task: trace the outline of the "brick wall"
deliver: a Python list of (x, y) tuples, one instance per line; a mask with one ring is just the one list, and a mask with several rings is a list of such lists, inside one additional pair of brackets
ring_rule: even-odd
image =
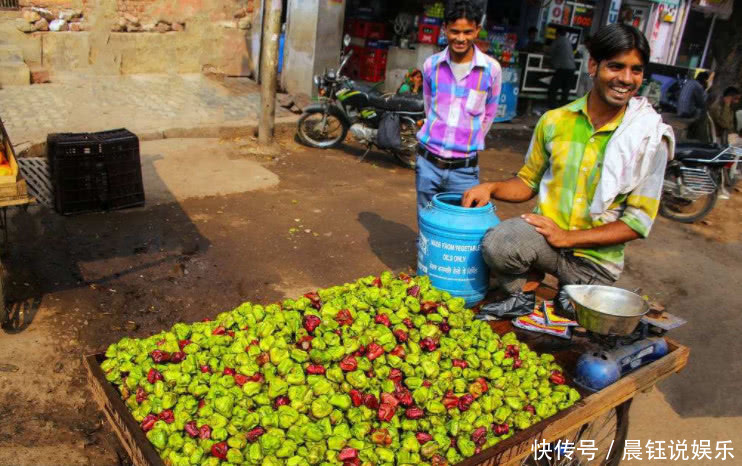
[(118, 11), (121, 13), (128, 13), (143, 19), (147, 15), (149, 10), (159, 1), (157, 0), (117, 0)]
[(161, 0), (117, 0), (117, 11), (122, 15), (126, 13), (138, 17), (142, 22), (162, 20), (171, 22), (175, 21), (186, 22), (195, 15), (206, 13), (211, 20), (225, 20), (242, 17), (252, 12), (255, 0), (177, 0), (173, 1)]
[(31, 7), (33, 6), (47, 8), (72, 8), (78, 5), (79, 2), (72, 0), (20, 0), (18, 4), (22, 7)]

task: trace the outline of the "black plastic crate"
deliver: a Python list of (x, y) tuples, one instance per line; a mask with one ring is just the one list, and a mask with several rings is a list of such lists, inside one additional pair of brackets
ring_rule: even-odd
[(71, 134), (56, 134), (48, 136), (48, 152), (50, 171), (54, 185), (56, 210), (63, 215), (126, 208), (144, 205), (144, 193), (139, 148), (139, 141), (136, 135), (124, 129), (95, 133)]

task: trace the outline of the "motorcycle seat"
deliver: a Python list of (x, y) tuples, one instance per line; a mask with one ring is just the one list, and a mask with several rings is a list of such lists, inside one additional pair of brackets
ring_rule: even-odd
[(403, 96), (394, 96), (385, 98), (383, 97), (369, 95), (369, 103), (373, 106), (385, 110), (401, 112), (424, 112), (424, 102), (422, 99), (405, 97)]
[(679, 143), (676, 147), (675, 155), (677, 160), (691, 159), (695, 158), (696, 159), (710, 160), (717, 156), (723, 149), (720, 145), (716, 144), (700, 143)]

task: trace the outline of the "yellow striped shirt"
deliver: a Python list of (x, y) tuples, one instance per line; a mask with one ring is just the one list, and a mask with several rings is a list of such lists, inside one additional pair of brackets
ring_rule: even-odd
[[(596, 189), (600, 181), (606, 146), (614, 132), (621, 124), (624, 114), (622, 113), (599, 129), (595, 130), (587, 112), (587, 95), (561, 108), (547, 112), (538, 122), (526, 158), (526, 163), (517, 176), (538, 194), (538, 202), (535, 212), (554, 220), (559, 227), (566, 230), (588, 230), (619, 220), (623, 222), (644, 238), (648, 235), (658, 211), (661, 191), (662, 174), (653, 174), (627, 195), (619, 195), (604, 214), (595, 220), (590, 214), (590, 209)], [(624, 244), (590, 249), (575, 249), (573, 255), (587, 258), (601, 266), (617, 279), (624, 265)]]

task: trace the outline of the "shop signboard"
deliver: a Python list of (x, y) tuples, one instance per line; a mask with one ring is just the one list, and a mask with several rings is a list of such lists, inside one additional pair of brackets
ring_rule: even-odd
[(513, 120), (517, 115), (517, 110), (520, 79), (520, 69), (511, 67), (504, 67), (502, 70), (502, 77), (501, 92), (496, 116), (494, 122), (499, 123)]
[(571, 6), (567, 4), (566, 0), (552, 0), (548, 15), (547, 22), (552, 23), (558, 24), (569, 25), (571, 16)]
[(572, 25), (574, 26), (581, 27), (587, 30), (589, 30), (592, 26), (593, 21), (594, 9), (590, 7), (584, 6), (575, 6), (574, 15), (572, 19)]

